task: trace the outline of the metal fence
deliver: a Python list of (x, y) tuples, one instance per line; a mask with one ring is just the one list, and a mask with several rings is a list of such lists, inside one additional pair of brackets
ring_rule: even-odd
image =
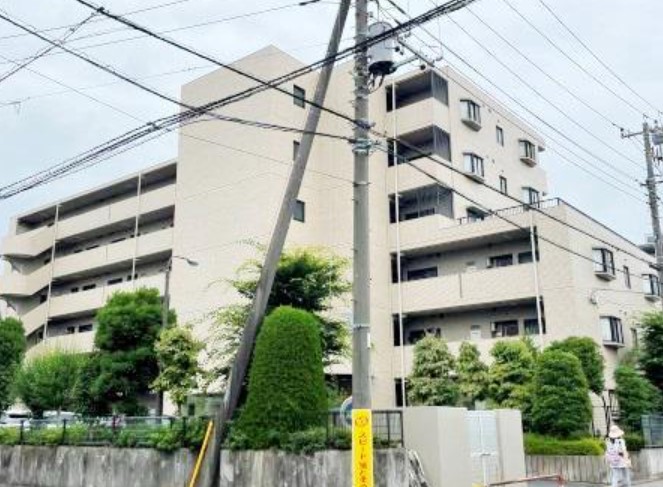
[[(402, 447), (404, 443), (402, 410), (377, 410), (372, 412), (374, 442), (376, 446), (385, 448), (392, 447)], [(346, 413), (337, 411), (332, 411), (327, 414), (326, 428), (327, 444), (333, 446), (339, 438), (350, 439), (352, 425), (350, 413)]]
[(645, 442), (645, 446), (649, 448), (663, 448), (663, 416), (659, 415), (646, 415), (642, 417), (642, 424), (643, 434)]
[(31, 420), (21, 420), (18, 424), (4, 425), (0, 429), (0, 436), (5, 444), (32, 445), (63, 445), (106, 446), (111, 445), (128, 447), (155, 446), (160, 441), (178, 441), (184, 443), (195, 443), (208, 418), (178, 418), (166, 416), (162, 417), (127, 417), (113, 416), (110, 417)]

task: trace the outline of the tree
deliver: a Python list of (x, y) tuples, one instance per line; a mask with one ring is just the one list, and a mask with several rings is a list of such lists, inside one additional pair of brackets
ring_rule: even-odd
[(76, 399), (77, 385), (81, 372), (85, 367), (87, 359), (86, 355), (59, 351), (53, 351), (46, 355), (38, 357), (26, 362), (18, 372), (15, 386), (18, 397), (32, 412), (36, 417), (41, 417), (45, 411), (72, 411), (77, 408)]
[(426, 336), (415, 344), (413, 370), (408, 380), (408, 398), (411, 405), (440, 406), (455, 406), (458, 402), (460, 393), (458, 385), (453, 377), (455, 365), (455, 360), (444, 340), (433, 336)]
[(12, 318), (0, 319), (0, 411), (3, 411), (13, 403), (13, 384), (18, 370), (26, 349), (26, 343), (23, 325), (19, 320)]
[(535, 369), (535, 359), (529, 346), (522, 341), (498, 341), (490, 351), (493, 361), (489, 369), (489, 376), (488, 397), (498, 407), (519, 409), (522, 413), (525, 425), (529, 427), (532, 395), (532, 385)]
[(266, 318), (257, 340), (249, 380), (247, 401), (237, 421), (237, 430), (250, 439), (254, 448), (270, 447), (275, 436), (301, 431), (320, 425), (327, 408), (327, 402), (319, 334), (319, 325), (313, 314), (290, 307), (279, 307)]
[(621, 415), (621, 423), (629, 432), (637, 432), (641, 431), (641, 417), (645, 415), (659, 412), (662, 400), (660, 391), (635, 368), (627, 365), (622, 364), (615, 371), (616, 393)]
[(599, 347), (593, 339), (588, 337), (570, 337), (564, 340), (552, 343), (548, 350), (555, 350), (567, 352), (575, 356), (580, 360), (584, 374), (587, 380), (590, 391), (601, 397), (605, 387), (604, 368), (604, 359)]
[[(155, 345), (162, 323), (162, 303), (158, 290), (142, 288), (134, 292), (118, 292), (111, 297), (103, 308), (98, 311), (96, 319), (98, 324), (95, 342), (99, 357), (99, 374), (92, 384), (92, 392), (96, 400), (109, 403), (113, 406), (114, 412), (132, 415), (145, 414), (145, 408), (140, 403), (140, 397), (148, 393), (151, 385), (158, 375)], [(175, 321), (174, 314), (170, 313), (170, 324)]]
[(533, 390), (534, 394), (532, 409), (532, 426), (534, 431), (541, 434), (563, 437), (587, 432), (592, 416), (592, 412), (588, 384), (583, 371), (581, 361), (573, 354), (557, 350), (546, 350), (540, 356), (537, 364)]
[(488, 389), (488, 366), (481, 361), (480, 353), (475, 344), (467, 342), (463, 342), (460, 347), (459, 355), (457, 361), (456, 369), (461, 400), (461, 404), (468, 408), (473, 408), (476, 402), (486, 399)]
[(200, 368), (198, 364), (198, 354), (203, 347), (202, 343), (194, 339), (191, 328), (174, 326), (162, 330), (158, 341), (155, 347), (159, 366), (159, 375), (152, 385), (155, 390), (168, 393), (180, 412), (183, 405), (192, 389), (197, 385)]
[[(343, 298), (352, 287), (344, 276), (348, 266), (348, 261), (319, 248), (299, 248), (285, 251), (282, 255), (277, 268), (273, 287), (268, 304), (267, 314), (279, 306), (290, 306), (306, 310), (314, 314), (320, 327), (320, 334), (324, 365), (329, 366), (348, 354), (348, 335), (347, 326), (344, 321), (332, 318), (328, 313), (333, 301)], [(230, 306), (214, 311), (208, 318), (212, 323), (208, 347), (201, 353), (206, 374), (201, 388), (213, 391), (221, 391), (225, 389), (225, 384), (233, 362), (250, 309), (250, 302), (253, 298), (262, 266), (262, 262), (258, 260), (251, 260), (239, 267), (237, 277), (230, 282), (237, 292), (245, 299), (244, 303)]]
[(643, 339), (641, 349), (640, 361), (646, 377), (660, 390), (663, 391), (663, 313), (659, 312), (652, 312), (644, 315), (642, 321)]
[(105, 416), (109, 415), (112, 411), (109, 403), (95, 391), (95, 384), (101, 373), (101, 358), (99, 352), (94, 352), (87, 355), (87, 359), (81, 369), (75, 389), (74, 396), (74, 411), (84, 416), (95, 417)]

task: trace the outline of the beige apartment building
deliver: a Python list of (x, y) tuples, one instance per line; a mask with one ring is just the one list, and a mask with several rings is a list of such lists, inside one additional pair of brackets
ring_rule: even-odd
[[(566, 202), (549, 198), (545, 173), (538, 161), (545, 142), (533, 129), (463, 76), (447, 67), (413, 71), (388, 81), (371, 95), (371, 119), (377, 131), (405, 141), (395, 158), (376, 145), (371, 157), (370, 201), (372, 386), (375, 408), (402, 405), (399, 381), (410, 372), (414, 343), (428, 332), (444, 337), (455, 350), (463, 340), (475, 342), (485, 355), (496, 340), (530, 336), (543, 344), (572, 335), (591, 336), (602, 346), (610, 374), (624, 350), (637, 344), (637, 326), (640, 313), (660, 307), (660, 292), (651, 255)], [(95, 312), (115, 290), (146, 286), (163, 289), (164, 271), (174, 255), (199, 262), (195, 268), (178, 259), (172, 260), (172, 304), (182, 321), (197, 322), (199, 335), (206, 335), (205, 313), (239, 299), (226, 280), (257, 251), (249, 242), (268, 243), (298, 142), (296, 134), (239, 125), (212, 119), (182, 127), (176, 159), (81, 194), (17, 216), (1, 249), (7, 265), (0, 282), (0, 295), (24, 321), (33, 354), (54, 347), (91, 350)], [(321, 245), (342, 256), (352, 257), (352, 185), (353, 163), (351, 147), (343, 140), (317, 137), (288, 239), (288, 246)], [(300, 98), (312, 96), (317, 75), (310, 74), (287, 86), (294, 96), (268, 91), (224, 108), (222, 114), (302, 128), (308, 110)], [(202, 104), (252, 86), (248, 80), (220, 69), (184, 85), (181, 99), (188, 104)], [(266, 80), (303, 66), (301, 62), (272, 46), (237, 61), (236, 66)], [(351, 113), (352, 79), (348, 64), (337, 67), (325, 105), (343, 113)], [(352, 128), (344, 121), (324, 113), (318, 131), (350, 137)], [(351, 297), (336, 306), (333, 312), (351, 322)], [(402, 161), (404, 157), (433, 176), (440, 184)], [(331, 372), (348, 376), (348, 365), (338, 365)], [(610, 402), (611, 378), (604, 398)], [(483, 182), (501, 191), (491, 191)]]

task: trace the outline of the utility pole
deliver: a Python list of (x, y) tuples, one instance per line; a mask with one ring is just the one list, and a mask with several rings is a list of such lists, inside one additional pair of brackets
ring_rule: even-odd
[[(274, 229), (266, 254), (249, 315), (243, 331), (242, 338), (233, 364), (222, 407), (217, 415), (215, 423), (215, 434), (209, 449), (207, 462), (208, 486), (217, 485), (220, 471), (220, 453), (227, 423), (232, 419), (239, 402), (242, 389), (247, 375), (255, 341), (264, 317), (279, 261), (283, 250), (306, 169), (321, 115), (321, 108), (324, 104), (335, 63), (331, 61), (322, 67), (317, 83), (312, 105), (310, 106), (298, 152), (292, 168), (281, 204)], [(337, 55), (343, 32), (351, 4), (351, 0), (342, 0), (339, 9), (327, 49), (326, 57), (332, 59)]]
[[(370, 149), (369, 128), (369, 80), (368, 49), (365, 47), (358, 50), (355, 59), (355, 116), (356, 124), (354, 132), (355, 144), (353, 149), (354, 155), (354, 228), (353, 245), (354, 249), (353, 262), (353, 314), (352, 333), (353, 337), (352, 370), (353, 385), (352, 389), (353, 409), (371, 409), (370, 357), (370, 264), (369, 241), (370, 234), (369, 221), (369, 153)], [(363, 46), (368, 39), (368, 0), (356, 0), (356, 45)]]
[(636, 133), (622, 133), (622, 138), (627, 138), (642, 135), (644, 140), (645, 154), (647, 173), (647, 177), (645, 185), (647, 189), (652, 225), (655, 242), (655, 252), (659, 282), (659, 288), (662, 281), (663, 283), (663, 237), (661, 233), (661, 227), (659, 211), (659, 199), (657, 193), (657, 184), (654, 169), (654, 153), (652, 145), (652, 132), (648, 121), (646, 119), (643, 124), (643, 128), (642, 132)]

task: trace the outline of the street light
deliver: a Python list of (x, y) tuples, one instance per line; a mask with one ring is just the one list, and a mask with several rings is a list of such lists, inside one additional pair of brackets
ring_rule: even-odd
[[(168, 261), (165, 272), (165, 279), (164, 294), (162, 304), (162, 329), (164, 329), (168, 326), (168, 322), (170, 305), (170, 279), (173, 261), (176, 259), (186, 262), (190, 267), (198, 267), (200, 263), (187, 257), (172, 255)], [(157, 416), (163, 416), (164, 395), (163, 392), (159, 392), (157, 400)]]

